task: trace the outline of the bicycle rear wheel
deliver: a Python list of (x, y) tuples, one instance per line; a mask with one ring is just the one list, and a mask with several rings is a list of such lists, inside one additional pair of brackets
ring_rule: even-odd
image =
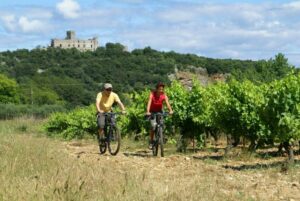
[(119, 151), (121, 143), (121, 136), (118, 128), (114, 126), (115, 127), (111, 127), (109, 133), (108, 145), (108, 149), (111, 155), (116, 155)]
[(159, 139), (158, 144), (160, 145), (161, 157), (164, 157), (164, 141), (163, 130), (161, 126), (158, 130), (159, 134)]

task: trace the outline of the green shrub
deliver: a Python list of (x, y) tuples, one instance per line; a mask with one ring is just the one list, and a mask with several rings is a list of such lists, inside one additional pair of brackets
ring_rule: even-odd
[(90, 107), (78, 108), (73, 110), (73, 111), (66, 113), (55, 113), (51, 115), (48, 121), (45, 125), (45, 128), (49, 136), (60, 136), (66, 139), (81, 138), (86, 134), (94, 134), (97, 132), (96, 115), (95, 106), (88, 106)]

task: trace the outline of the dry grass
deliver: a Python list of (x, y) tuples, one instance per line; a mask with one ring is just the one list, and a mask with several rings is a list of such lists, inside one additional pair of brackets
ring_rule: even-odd
[[(100, 156), (95, 142), (90, 140), (67, 142), (47, 138), (40, 135), (39, 122), (33, 119), (0, 122), (0, 200), (114, 200), (130, 201), (139, 200), (190, 200), (240, 200), (244, 201), (259, 200), (300, 200), (300, 167), (296, 165), (287, 173), (281, 173), (279, 167), (239, 170), (223, 167), (231, 162), (208, 157), (203, 160), (201, 153), (196, 154), (194, 158), (190, 155), (182, 155), (170, 154), (164, 158), (157, 158), (151, 157), (149, 152), (143, 148), (144, 144), (133, 145), (129, 141), (122, 145), (122, 152), (115, 157), (104, 155)], [(236, 161), (233, 165), (240, 166)], [(247, 163), (243, 159), (241, 163)]]

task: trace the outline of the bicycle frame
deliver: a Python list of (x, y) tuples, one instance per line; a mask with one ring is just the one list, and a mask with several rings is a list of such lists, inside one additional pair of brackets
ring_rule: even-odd
[(153, 114), (150, 114), (154, 116), (156, 120), (155, 135), (155, 139), (152, 148), (154, 157), (155, 156), (157, 156), (158, 150), (158, 145), (160, 145), (161, 153), (162, 158), (164, 155), (164, 150), (163, 146), (164, 142), (163, 143), (164, 138), (163, 134), (164, 118), (162, 117), (168, 116), (168, 113), (164, 113), (166, 112), (162, 113), (151, 113)]
[(115, 118), (116, 118), (117, 113), (107, 112), (109, 113), (104, 113), (105, 119), (104, 134), (106, 138), (106, 139), (110, 141), (109, 136), (110, 138), (111, 129), (116, 126)]
[[(111, 155), (116, 155), (118, 152), (120, 148), (121, 138), (120, 133), (116, 125), (116, 121), (115, 120), (118, 113), (106, 112), (108, 113), (103, 113), (105, 118), (105, 122), (104, 131), (105, 140), (101, 142), (99, 142), (100, 153), (103, 154), (105, 153), (107, 148), (108, 148)], [(111, 145), (115, 143), (117, 144), (113, 145)]]

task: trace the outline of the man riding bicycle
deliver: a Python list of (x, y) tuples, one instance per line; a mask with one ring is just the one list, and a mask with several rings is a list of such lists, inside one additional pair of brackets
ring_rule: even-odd
[(108, 83), (106, 83), (105, 82), (103, 91), (97, 94), (96, 102), (96, 106), (98, 114), (97, 115), (97, 119), (98, 131), (100, 139), (104, 139), (104, 135), (103, 131), (105, 124), (105, 117), (104, 113), (107, 112), (111, 112), (112, 105), (116, 102), (119, 106), (124, 114), (126, 113), (125, 108), (119, 97), (116, 93), (112, 92), (112, 84)]
[[(146, 115), (150, 117), (151, 113), (162, 112), (163, 108), (163, 103), (165, 102), (169, 111), (169, 114), (173, 114), (173, 111), (170, 104), (167, 96), (164, 92), (164, 87), (166, 86), (162, 83), (158, 83), (155, 90), (151, 92), (149, 98), (147, 106), (147, 110)], [(152, 149), (153, 140), (154, 136), (154, 133), (156, 125), (156, 117), (154, 116), (153, 115), (150, 119), (150, 121), (151, 127), (149, 132), (150, 134), (149, 149)]]

